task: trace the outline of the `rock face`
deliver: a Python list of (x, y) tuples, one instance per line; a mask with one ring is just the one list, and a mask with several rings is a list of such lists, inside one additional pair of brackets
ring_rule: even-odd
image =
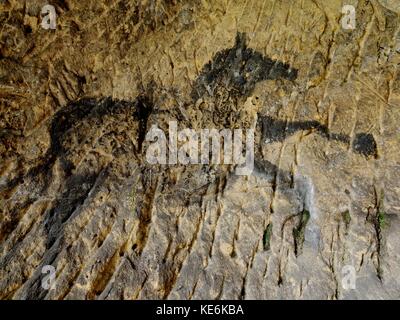
[[(0, 299), (305, 299), (400, 298), (400, 138), (399, 7), (396, 0), (350, 1), (356, 12), (356, 28), (347, 30), (341, 26), (342, 0), (268, 1), (180, 1), (176, 0), (98, 1), (51, 1), (57, 13), (56, 30), (41, 28), (41, 9), (48, 1), (1, 1), (0, 75)], [(235, 175), (235, 165), (179, 164), (153, 165), (145, 159), (150, 144), (145, 134), (156, 125), (167, 133), (169, 121), (176, 121), (179, 128), (254, 129), (255, 168), (250, 176)], [(55, 272), (51, 288), (44, 287), (44, 266), (51, 266)]]

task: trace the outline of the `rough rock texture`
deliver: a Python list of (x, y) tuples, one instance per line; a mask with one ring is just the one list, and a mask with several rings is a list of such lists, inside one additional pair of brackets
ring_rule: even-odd
[[(51, 1), (57, 12), (57, 30), (42, 29), (40, 11), (47, 1), (4, 0), (0, 5), (0, 299), (301, 299), (400, 298), (400, 152), (400, 56), (400, 8), (397, 0), (327, 0), (217, 0)], [(180, 128), (255, 128), (255, 170), (251, 176), (236, 176), (232, 165), (150, 165), (145, 158), (145, 134), (154, 123), (167, 130), (168, 121), (177, 120)], [(357, 17), (355, 30), (343, 30), (340, 23), (343, 3), (355, 5)], [(41, 288), (42, 266), (51, 264), (56, 270), (56, 284), (51, 291)], [(342, 285), (342, 267), (351, 265), (357, 272), (356, 289), (346, 290)]]

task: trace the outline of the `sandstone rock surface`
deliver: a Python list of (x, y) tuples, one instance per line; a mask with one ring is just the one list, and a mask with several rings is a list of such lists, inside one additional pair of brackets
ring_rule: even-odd
[[(0, 299), (396, 299), (400, 297), (400, 72), (399, 1), (381, 0), (348, 0), (356, 9), (356, 26), (353, 31), (341, 28), (342, 0), (221, 0), (51, 1), (57, 11), (57, 29), (42, 29), (40, 12), (47, 0), (25, 1), (5, 0), (0, 3)], [(167, 131), (169, 121), (177, 121), (179, 128), (255, 128), (255, 169), (251, 176), (237, 176), (233, 165), (150, 165), (146, 160), (146, 133), (154, 124)], [(42, 288), (42, 267), (52, 265), (56, 271), (56, 282), (52, 291)], [(343, 287), (344, 270), (350, 266), (356, 271), (355, 290)]]

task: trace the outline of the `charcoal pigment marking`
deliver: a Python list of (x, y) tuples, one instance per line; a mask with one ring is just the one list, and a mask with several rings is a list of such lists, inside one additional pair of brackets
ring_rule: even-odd
[(211, 61), (204, 66), (200, 74), (194, 83), (191, 95), (193, 102), (205, 95), (212, 96), (215, 90), (219, 85), (225, 87), (233, 94), (237, 94), (247, 97), (251, 95), (257, 83), (266, 80), (282, 79), (295, 80), (297, 77), (298, 71), (287, 64), (279, 61), (273, 60), (246, 46), (246, 33), (237, 33), (236, 40), (234, 47), (217, 52)]
[(118, 100), (114, 100), (110, 97), (102, 98), (98, 99), (94, 98), (88, 98), (80, 99), (69, 104), (54, 114), (49, 127), (50, 139), (50, 146), (45, 155), (41, 160), (41, 164), (33, 168), (24, 176), (20, 176), (8, 182), (8, 188), (13, 188), (18, 184), (22, 183), (25, 178), (33, 178), (38, 175), (45, 173), (49, 173), (55, 161), (59, 158), (65, 173), (69, 176), (74, 167), (67, 157), (69, 150), (65, 148), (64, 143), (68, 138), (68, 135), (73, 131), (80, 131), (75, 129), (82, 123), (91, 120), (100, 125), (103, 117), (108, 116), (115, 117), (119, 114), (128, 112), (135, 119), (139, 120), (139, 131), (138, 144), (140, 148), (146, 132), (147, 120), (153, 109), (150, 99), (145, 96), (140, 96), (133, 101)]
[[(212, 60), (203, 67), (200, 74), (194, 83), (191, 95), (192, 102), (205, 95), (211, 97), (216, 88), (222, 86), (234, 95), (245, 98), (253, 93), (256, 83), (265, 80), (282, 79), (295, 80), (298, 75), (298, 70), (285, 63), (271, 59), (252, 49), (247, 47), (245, 33), (237, 33), (235, 44), (232, 48), (225, 49), (215, 54)], [(24, 176), (20, 176), (8, 182), (7, 187), (11, 189), (22, 182), (26, 177), (37, 180), (38, 175), (48, 176), (55, 161), (59, 159), (67, 176), (71, 175), (74, 166), (67, 156), (69, 150), (65, 149), (64, 142), (68, 137), (68, 133), (80, 123), (93, 119), (99, 123), (104, 116), (115, 116), (120, 112), (129, 112), (139, 123), (136, 153), (141, 153), (142, 146), (146, 133), (148, 120), (154, 108), (150, 98), (144, 94), (133, 101), (115, 101), (110, 97), (98, 99), (92, 98), (81, 99), (68, 105), (54, 115), (49, 128), (51, 144), (43, 159), (41, 164), (33, 168)], [(329, 139), (349, 144), (351, 139), (346, 135), (342, 134), (329, 133), (327, 126), (315, 121), (297, 121), (291, 122), (275, 119), (271, 117), (261, 117), (262, 133), (265, 142), (282, 141), (297, 131), (306, 130), (314, 130), (319, 134)], [(367, 157), (377, 155), (376, 142), (371, 134), (358, 133), (352, 145), (353, 151)]]
[[(95, 130), (103, 126), (104, 117), (110, 117), (115, 120), (119, 119), (127, 121), (131, 119), (139, 122), (139, 138), (145, 135), (147, 120), (152, 109), (149, 99), (140, 95), (135, 101), (124, 101), (114, 100), (110, 97), (101, 99), (87, 98), (70, 103), (53, 116), (49, 125), (50, 145), (45, 155), (40, 160), (38, 165), (30, 169), (25, 175), (21, 175), (8, 182), (6, 188), (12, 189), (18, 185), (25, 184), (30, 191), (30, 196), (22, 201), (7, 213), (7, 218), (0, 228), (0, 239), (5, 238), (14, 231), (24, 210), (38, 200), (40, 194), (44, 194), (51, 183), (52, 177), (52, 169), (56, 161), (60, 162), (64, 174), (65, 184), (65, 189), (47, 214), (45, 228), (49, 235), (46, 247), (51, 247), (55, 240), (52, 234), (57, 234), (57, 230), (72, 213), (76, 207), (83, 203), (88, 193), (92, 188), (95, 181), (103, 169), (101, 165), (96, 167), (87, 167), (77, 173), (71, 158), (73, 152), (79, 153), (85, 148), (90, 148), (90, 142), (87, 146), (84, 141), (93, 140)], [(104, 134), (113, 139), (118, 134), (110, 126)], [(133, 153), (137, 152), (136, 147), (125, 147), (124, 152)], [(91, 130), (80, 130), (83, 125), (90, 126)]]
[[(288, 121), (278, 120), (268, 116), (261, 117), (262, 135), (264, 143), (276, 142), (285, 140), (289, 136), (294, 134), (299, 131), (308, 130), (314, 130), (323, 137), (332, 140), (344, 143), (348, 145), (350, 144), (350, 138), (348, 135), (335, 133), (330, 133), (327, 126), (317, 121), (294, 121), (290, 122)], [(377, 157), (377, 148), (375, 140), (371, 134), (363, 133), (357, 133), (352, 144), (352, 148), (354, 152), (363, 155), (368, 158), (369, 156)]]
[(327, 139), (334, 140), (348, 144), (350, 143), (350, 139), (347, 135), (341, 134), (337, 134), (329, 133), (328, 127), (324, 125), (317, 121), (312, 120), (310, 121), (293, 121), (291, 122), (282, 120), (278, 120), (268, 116), (266, 116), (261, 118), (262, 131), (262, 135), (264, 139), (264, 142), (273, 142), (282, 141), (289, 136), (294, 134), (299, 131), (308, 130), (315, 130), (319, 134)]
[(83, 204), (84, 200), (88, 197), (89, 192), (93, 189), (96, 180), (98, 176), (97, 172), (93, 173), (88, 173), (85, 175), (78, 174), (70, 176), (65, 182), (66, 189), (62, 194), (52, 209), (48, 213), (45, 219), (44, 225), (47, 233), (47, 237), (46, 248), (49, 249), (54, 243), (63, 228), (64, 223), (69, 219), (77, 207)]
[[(75, 167), (71, 157), (74, 153), (78, 155), (86, 153), (93, 148), (92, 144), (96, 139), (96, 132), (102, 131), (101, 137), (105, 137), (111, 146), (120, 135), (115, 129), (115, 124), (119, 121), (127, 122), (132, 120), (139, 122), (138, 135), (139, 140), (141, 129), (145, 130), (148, 117), (152, 110), (149, 101), (141, 96), (133, 101), (125, 101), (113, 100), (109, 97), (102, 99), (82, 99), (72, 103), (56, 113), (53, 117), (49, 127), (51, 142), (50, 146), (41, 164), (33, 169), (28, 173), (27, 178), (31, 178), (30, 183), (41, 184), (42, 194), (48, 187), (51, 181), (52, 169), (56, 161), (60, 161), (64, 176), (62, 191), (44, 217), (44, 230), (46, 234), (46, 246), (48, 254), (46, 258), (48, 265), (54, 260), (63, 246), (64, 240), (64, 225), (89, 196), (95, 197), (99, 189), (97, 185), (107, 178), (110, 173), (108, 168), (112, 166), (110, 162), (83, 163)], [(27, 292), (28, 297), (38, 299), (44, 298), (44, 292), (40, 288), (37, 277), (30, 285)], [(121, 153), (133, 154), (138, 151), (136, 146), (122, 143), (120, 147), (113, 148), (111, 152), (115, 156)]]
[[(50, 172), (50, 167), (54, 162), (58, 158), (62, 164), (66, 180), (65, 184), (66, 188), (55, 206), (49, 213), (46, 220), (46, 227), (49, 234), (48, 246), (52, 245), (54, 238), (50, 235), (58, 233), (57, 229), (66, 221), (73, 212), (75, 208), (81, 204), (86, 199), (96, 180), (104, 168), (102, 166), (98, 167), (90, 167), (75, 173), (75, 167), (68, 157), (70, 151), (85, 148), (80, 143), (82, 134), (80, 129), (79, 124), (85, 122), (90, 122), (94, 126), (103, 127), (103, 118), (107, 116), (123, 120), (131, 117), (139, 121), (139, 135), (138, 139), (140, 139), (141, 131), (146, 128), (146, 123), (151, 110), (149, 101), (141, 97), (132, 102), (126, 101), (114, 101), (109, 97), (101, 100), (91, 99), (84, 99), (77, 101), (56, 113), (51, 123), (50, 127), (51, 145), (45, 158), (44, 164), (34, 171), (38, 174), (45, 169)], [(112, 128), (109, 128), (110, 139), (114, 139), (115, 133)], [(125, 152), (133, 153), (135, 148), (126, 148)], [(77, 142), (70, 139), (71, 133), (77, 137)], [(71, 143), (67, 149), (65, 146), (66, 141)], [(89, 130), (89, 135), (93, 132)]]
[(376, 142), (372, 134), (366, 133), (358, 133), (355, 137), (354, 141), (352, 146), (354, 151), (367, 157), (372, 157), (377, 158), (378, 155)]
[[(81, 99), (68, 105), (54, 115), (49, 128), (51, 144), (43, 159), (41, 164), (31, 169), (26, 175), (22, 175), (8, 182), (7, 187), (10, 189), (23, 182), (26, 177), (36, 181), (40, 180), (39, 176), (44, 176), (47, 184), (50, 178), (51, 169), (55, 161), (59, 159), (67, 177), (71, 174), (74, 167), (67, 155), (69, 151), (64, 145), (64, 141), (68, 138), (69, 133), (80, 124), (93, 118), (97, 122), (101, 122), (104, 116), (115, 116), (121, 112), (129, 112), (139, 123), (136, 152), (140, 155), (147, 128), (147, 122), (154, 109), (150, 96), (143, 94), (133, 101), (114, 101), (109, 97), (99, 99), (91, 98)], [(295, 80), (298, 74), (298, 70), (285, 63), (273, 60), (246, 46), (246, 34), (237, 32), (235, 45), (231, 48), (225, 49), (217, 53), (209, 63), (205, 65), (193, 85), (191, 96), (192, 101), (204, 95), (212, 98), (212, 95), (216, 88), (222, 86), (230, 92), (230, 94), (245, 98), (253, 93), (256, 83), (265, 80), (281, 79)], [(327, 127), (317, 121), (297, 121), (291, 122), (275, 119), (271, 117), (261, 117), (263, 142), (282, 141), (292, 134), (302, 130), (314, 130), (323, 137), (344, 143), (349, 144), (351, 139), (347, 135), (330, 133)], [(371, 134), (359, 133), (352, 144), (353, 151), (366, 157), (377, 156), (376, 143)]]
[(54, 162), (57, 157), (59, 157), (67, 174), (70, 174), (73, 168), (73, 164), (66, 158), (67, 151), (63, 145), (64, 140), (68, 139), (68, 134), (70, 130), (74, 130), (78, 124), (86, 121), (93, 120), (95, 124), (99, 125), (105, 116), (117, 117), (118, 114), (127, 113), (143, 122), (146, 117), (146, 112), (143, 112), (139, 105), (142, 105), (142, 97), (140, 97), (134, 101), (112, 100), (111, 96), (103, 99), (82, 99), (69, 105), (56, 113), (51, 123), (50, 129), (51, 145), (47, 154), (45, 163), (48, 165)]
[[(20, 184), (27, 178), (43, 192), (47, 187), (50, 181), (51, 170), (56, 160), (59, 159), (67, 181), (87, 180), (89, 186), (93, 186), (93, 179), (100, 174), (101, 168), (96, 172), (88, 172), (87, 179), (82, 176), (82, 172), (76, 177), (73, 173), (75, 166), (68, 157), (71, 150), (80, 148), (80, 145), (68, 145), (67, 140), (71, 137), (71, 133), (81, 137), (83, 133), (79, 133), (79, 125), (93, 119), (94, 123), (100, 126), (105, 116), (117, 118), (119, 114), (129, 114), (134, 120), (139, 122), (139, 127), (136, 146), (129, 152), (140, 154), (147, 129), (147, 123), (150, 116), (154, 111), (154, 106), (149, 95), (144, 94), (139, 96), (133, 101), (116, 101), (109, 97), (97, 99), (93, 98), (80, 99), (68, 105), (54, 115), (49, 128), (51, 143), (49, 148), (39, 165), (29, 170), (27, 174), (18, 176), (7, 183), (6, 188), (11, 189)], [(205, 96), (212, 99), (214, 91), (221, 87), (229, 91), (229, 94), (237, 98), (245, 98), (251, 95), (257, 83), (266, 80), (285, 79), (293, 81), (298, 77), (298, 70), (286, 63), (271, 59), (252, 49), (247, 47), (245, 33), (237, 33), (235, 44), (232, 48), (225, 49), (215, 54), (212, 60), (203, 67), (200, 74), (194, 82), (190, 98), (192, 103)], [(296, 121), (290, 122), (266, 117), (260, 117), (263, 143), (268, 142), (281, 141), (301, 130), (314, 130), (322, 136), (328, 139), (350, 144), (350, 137), (343, 134), (330, 133), (326, 126), (317, 121)], [(377, 158), (377, 147), (374, 137), (367, 133), (358, 133), (352, 143), (352, 151), (368, 158), (372, 156)], [(288, 181), (287, 173), (278, 174), (279, 168), (274, 164), (256, 159), (256, 172), (267, 174), (271, 177), (282, 176), (284, 181)], [(15, 228), (18, 214), (7, 223), (3, 225), (0, 231), (5, 236)], [(72, 187), (68, 187), (65, 196), (73, 199), (71, 205), (82, 202), (82, 196), (70, 196), (74, 192)], [(22, 210), (38, 199), (31, 198), (17, 206)], [(70, 215), (65, 212), (59, 215), (64, 216), (63, 220)], [(3, 130), (0, 136), (4, 136), (10, 133)], [(49, 216), (49, 224), (54, 220)], [(50, 225), (48, 231), (52, 230)]]
[(147, 131), (147, 123), (150, 116), (153, 110), (153, 105), (149, 98), (145, 96), (141, 96), (136, 99), (136, 104), (135, 102), (136, 107), (135, 109), (136, 111), (136, 115), (139, 121), (138, 143), (138, 151), (141, 152), (143, 143), (144, 142)]
[[(72, 215), (77, 208), (81, 205), (87, 197), (90, 191), (94, 189), (95, 182), (97, 178), (96, 174), (77, 175), (77, 174), (66, 179), (66, 189), (47, 214), (44, 221), (44, 229), (47, 234), (46, 247), (48, 253), (43, 261), (44, 265), (49, 264), (51, 265), (64, 246), (64, 224)], [(41, 290), (40, 283), (40, 277), (35, 277), (27, 289), (27, 299), (35, 299), (40, 300), (45, 298), (46, 291)]]
[[(271, 59), (252, 49), (246, 46), (246, 33), (237, 33), (235, 44), (232, 48), (226, 49), (216, 53), (211, 61), (204, 66), (194, 83), (191, 97), (193, 101), (205, 96), (212, 97), (217, 87), (221, 86), (228, 90), (233, 95), (238, 95), (245, 98), (251, 95), (257, 83), (266, 80), (271, 80), (282, 79), (293, 80), (297, 79), (298, 74), (298, 70), (285, 63)], [(327, 126), (317, 121), (294, 121), (292, 122), (280, 120), (267, 116), (261, 119), (262, 131), (265, 142), (269, 142), (282, 141), (291, 135), (299, 131), (308, 130), (314, 130), (322, 136), (328, 139), (344, 143), (349, 145), (351, 140), (348, 135), (335, 133), (330, 133)], [(372, 155), (376, 155), (376, 144), (372, 135), (361, 133), (355, 137), (353, 144), (353, 151), (368, 157)]]

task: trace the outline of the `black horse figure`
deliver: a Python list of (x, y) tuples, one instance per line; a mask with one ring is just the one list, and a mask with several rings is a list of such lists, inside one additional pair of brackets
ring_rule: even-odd
[[(104, 175), (108, 167), (101, 161), (95, 165), (88, 164), (82, 165), (78, 160), (97, 142), (98, 134), (101, 130), (104, 145), (117, 146), (112, 151), (116, 157), (122, 153), (129, 154), (134, 158), (141, 154), (149, 120), (153, 114), (158, 114), (157, 106), (149, 92), (145, 92), (132, 101), (120, 101), (107, 97), (99, 99), (87, 98), (74, 101), (54, 114), (50, 121), (49, 130), (51, 143), (46, 153), (37, 166), (7, 183), (4, 189), (11, 189), (19, 185), (32, 191), (26, 199), (19, 201), (7, 212), (8, 220), (0, 227), (0, 234), (8, 235), (16, 228), (22, 212), (45, 193), (52, 181), (53, 166), (58, 162), (64, 181), (64, 189), (45, 216), (45, 230), (48, 236), (46, 246), (50, 248), (56, 245), (61, 246), (57, 241), (65, 223), (71, 216), (76, 208), (81, 205), (88, 196), (95, 191), (96, 180)], [(194, 105), (198, 99), (218, 99), (213, 95), (220, 89), (235, 101), (245, 99), (251, 95), (257, 83), (264, 80), (285, 79), (293, 81), (298, 77), (298, 70), (285, 63), (273, 60), (246, 46), (245, 34), (238, 32), (234, 46), (216, 53), (211, 61), (204, 66), (194, 82), (188, 105)], [(299, 131), (312, 129), (325, 138), (350, 144), (350, 137), (346, 135), (330, 133), (327, 127), (317, 121), (284, 121), (270, 117), (260, 117), (262, 143), (277, 141), (281, 141)], [(353, 151), (366, 157), (377, 156), (376, 143), (372, 135), (368, 133), (357, 133), (352, 144)], [(290, 174), (279, 169), (276, 165), (261, 158), (255, 158), (255, 169), (267, 174), (274, 181), (281, 175), (285, 183), (291, 179)], [(122, 133), (115, 129), (122, 124), (130, 128), (136, 124), (138, 130), (136, 143), (132, 142), (128, 136), (121, 142)], [(228, 116), (221, 111), (222, 118)], [(36, 292), (32, 286), (32, 296)], [(1, 131), (0, 138), (5, 134)]]
[[(246, 35), (243, 33), (237, 33), (236, 40), (234, 47), (218, 52), (209, 63), (204, 66), (200, 74), (194, 83), (191, 96), (194, 101), (205, 96), (212, 96), (217, 87), (224, 86), (233, 95), (240, 95), (245, 98), (251, 95), (257, 83), (261, 81), (268, 80), (285, 79), (294, 81), (298, 75), (298, 70), (285, 63), (271, 59), (252, 49), (247, 47), (246, 42)], [(350, 137), (343, 134), (330, 133), (327, 126), (317, 121), (296, 121), (292, 122), (284, 121), (267, 116), (260, 119), (261, 120), (263, 141), (273, 142), (278, 141), (282, 141), (287, 137), (299, 131), (312, 129), (325, 138), (338, 141), (346, 144), (350, 144)], [(375, 140), (372, 134), (368, 133), (357, 133), (352, 144), (353, 151), (368, 157), (372, 156), (377, 157), (377, 148)]]

